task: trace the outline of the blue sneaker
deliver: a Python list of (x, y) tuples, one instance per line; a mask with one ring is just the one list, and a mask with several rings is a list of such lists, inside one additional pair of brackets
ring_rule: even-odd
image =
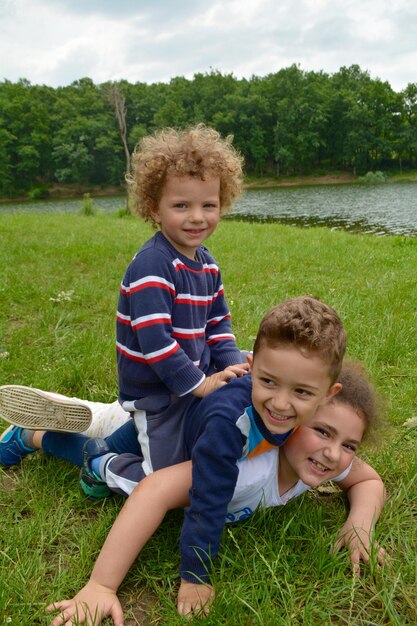
[(21, 436), (23, 429), (19, 427), (12, 425), (5, 430), (0, 437), (0, 465), (7, 467), (19, 464), (22, 459), (33, 452), (37, 451), (37, 448), (28, 447), (23, 441)]
[(85, 444), (83, 450), (83, 466), (80, 473), (80, 487), (87, 497), (94, 500), (105, 498), (111, 495), (112, 492), (105, 481), (90, 468), (90, 461), (95, 458), (109, 454), (110, 450), (107, 444), (103, 439), (97, 438), (90, 438)]

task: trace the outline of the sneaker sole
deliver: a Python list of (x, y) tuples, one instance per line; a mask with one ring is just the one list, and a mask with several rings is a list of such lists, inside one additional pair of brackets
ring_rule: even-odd
[(0, 418), (14, 425), (29, 429), (68, 432), (82, 432), (88, 429), (92, 421), (92, 413), (89, 407), (67, 398), (48, 394), (40, 390), (30, 387), (15, 385), (0, 386)]

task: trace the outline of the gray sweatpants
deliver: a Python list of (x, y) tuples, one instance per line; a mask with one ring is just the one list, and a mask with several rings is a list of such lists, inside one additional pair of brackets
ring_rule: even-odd
[[(184, 416), (191, 404), (201, 400), (190, 394), (180, 397), (168, 394), (164, 395), (147, 397), (133, 402), (126, 402), (122, 404), (123, 409), (132, 414), (135, 428), (127, 426), (131, 444), (137, 445), (137, 454), (125, 453), (114, 455), (109, 454), (103, 461), (100, 470), (111, 490), (119, 494), (128, 496), (145, 476), (156, 470), (189, 460), (191, 451), (186, 450), (184, 440)], [(241, 349), (241, 363), (246, 362), (248, 351)], [(132, 441), (134, 437), (138, 438), (136, 444)], [(210, 368), (209, 375), (215, 371)], [(127, 449), (133, 450), (130, 444)]]
[[(133, 418), (134, 428), (132, 423), (131, 432), (132, 438), (136, 436), (137, 446), (137, 454), (125, 453), (114, 455), (108, 454), (102, 466), (102, 472), (108, 485), (112, 491), (122, 495), (128, 496), (139, 482), (147, 475), (155, 470), (189, 460), (189, 455), (185, 449), (183, 432), (184, 416), (185, 412), (191, 404), (200, 401), (194, 396), (189, 394), (183, 397), (167, 396), (154, 398), (155, 404), (154, 409), (138, 408), (138, 401), (135, 402), (136, 408), (132, 403), (126, 402), (122, 405), (124, 410), (130, 411)], [(149, 405), (149, 398), (145, 398), (144, 405)]]

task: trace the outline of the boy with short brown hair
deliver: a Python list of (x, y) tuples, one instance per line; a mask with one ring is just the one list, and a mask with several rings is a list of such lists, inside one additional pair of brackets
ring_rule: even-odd
[(183, 426), (185, 444), (193, 463), (193, 477), (190, 495), (190, 506), (186, 508), (181, 538), (181, 574), (183, 586), (199, 585), (208, 579), (210, 560), (217, 554), (228, 504), (232, 497), (238, 474), (238, 463), (283, 444), (297, 427), (311, 418), (320, 406), (328, 402), (342, 387), (337, 381), (346, 348), (346, 334), (339, 316), (331, 307), (315, 298), (304, 296), (285, 301), (272, 308), (262, 319), (254, 347), (253, 357), (249, 356), (251, 374), (232, 381), (225, 387), (194, 404), (186, 414)]

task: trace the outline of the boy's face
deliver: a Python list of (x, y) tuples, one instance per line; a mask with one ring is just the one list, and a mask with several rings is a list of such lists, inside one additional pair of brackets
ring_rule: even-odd
[(251, 366), (253, 384), (252, 393), (252, 403), (266, 427), (272, 434), (283, 434), (305, 422), (311, 418), (319, 407), (341, 389), (338, 383), (332, 385), (329, 372), (329, 365), (316, 355), (304, 356), (299, 349), (290, 345), (271, 348), (264, 344), (253, 359)]
[(152, 217), (160, 226), (162, 233), (178, 251), (189, 258), (194, 259), (196, 250), (214, 231), (220, 219), (220, 181), (219, 177), (204, 180), (188, 176), (182, 177), (168, 176), (164, 186), (157, 210), (152, 213)]
[(365, 428), (364, 421), (351, 406), (341, 403), (336, 401), (319, 407), (313, 418), (296, 430), (285, 443), (280, 452), (280, 471), (284, 471), (286, 479), (292, 479), (294, 483), (300, 479), (310, 487), (316, 487), (323, 482), (339, 476), (350, 465), (362, 439)]

